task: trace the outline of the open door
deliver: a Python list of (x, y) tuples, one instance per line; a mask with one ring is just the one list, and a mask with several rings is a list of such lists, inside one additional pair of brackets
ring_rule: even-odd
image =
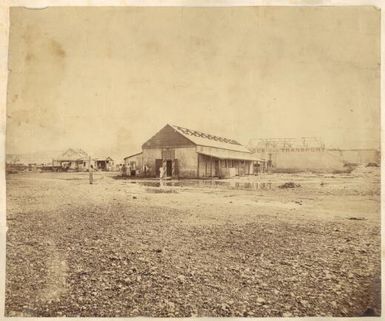
[(173, 179), (174, 177), (178, 177), (178, 161), (177, 159), (173, 159), (172, 162), (172, 175)]
[(160, 175), (160, 167), (162, 167), (162, 159), (156, 159), (155, 162), (155, 171), (156, 177), (159, 177)]
[(220, 176), (219, 161), (218, 159), (215, 159), (214, 164), (214, 175), (212, 176), (218, 177)]
[(172, 160), (167, 160), (166, 163), (166, 176), (168, 177), (172, 177)]

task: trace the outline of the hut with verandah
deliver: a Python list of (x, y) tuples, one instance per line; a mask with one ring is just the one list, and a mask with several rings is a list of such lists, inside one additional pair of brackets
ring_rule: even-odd
[(84, 150), (80, 149), (69, 148), (69, 149), (52, 161), (52, 165), (60, 170), (65, 171), (87, 171), (90, 164), (90, 157)]

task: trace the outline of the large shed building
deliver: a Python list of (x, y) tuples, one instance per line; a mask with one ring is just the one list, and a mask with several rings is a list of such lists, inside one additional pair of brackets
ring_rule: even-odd
[[(147, 176), (159, 177), (161, 167), (162, 167), (166, 177), (196, 178), (213, 177), (218, 177), (222, 178), (227, 177), (247, 175), (253, 173), (254, 164), (257, 160), (253, 154), (244, 146), (235, 140), (208, 134), (174, 125), (168, 124), (142, 145), (142, 153), (134, 155), (135, 159), (141, 158), (141, 163)], [(131, 157), (127, 157), (126, 161), (130, 161)]]

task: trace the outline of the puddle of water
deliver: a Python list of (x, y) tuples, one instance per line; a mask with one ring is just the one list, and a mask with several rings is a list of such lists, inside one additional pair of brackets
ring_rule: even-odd
[(81, 180), (81, 181), (85, 180), (85, 177), (74, 177), (70, 178), (60, 178), (58, 179), (70, 181), (75, 180), (75, 181), (77, 180)]
[(262, 201), (258, 200), (256, 203), (259, 205), (257, 206), (263, 206), (279, 208), (290, 209), (295, 209), (301, 206), (301, 204), (296, 202), (289, 202), (271, 201)]
[(154, 188), (146, 188), (146, 192), (155, 193), (177, 193), (177, 191), (173, 189), (166, 189), (158, 188), (160, 189)]
[(196, 188), (203, 187), (212, 187), (214, 188), (219, 187), (223, 187), (228, 189), (243, 190), (268, 190), (272, 189), (272, 183), (268, 182), (236, 182), (222, 181), (200, 180), (194, 181), (162, 181), (164, 182), (156, 181), (131, 181), (128, 183), (149, 187), (198, 187)]

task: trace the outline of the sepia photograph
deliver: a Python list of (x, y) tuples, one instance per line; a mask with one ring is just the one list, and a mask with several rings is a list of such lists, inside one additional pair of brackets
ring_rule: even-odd
[(49, 6), (42, 8), (10, 7), (7, 61), (5, 154), (6, 220), (4, 317), (250, 317), (381, 317), (381, 8), (374, 6), (249, 6)]

